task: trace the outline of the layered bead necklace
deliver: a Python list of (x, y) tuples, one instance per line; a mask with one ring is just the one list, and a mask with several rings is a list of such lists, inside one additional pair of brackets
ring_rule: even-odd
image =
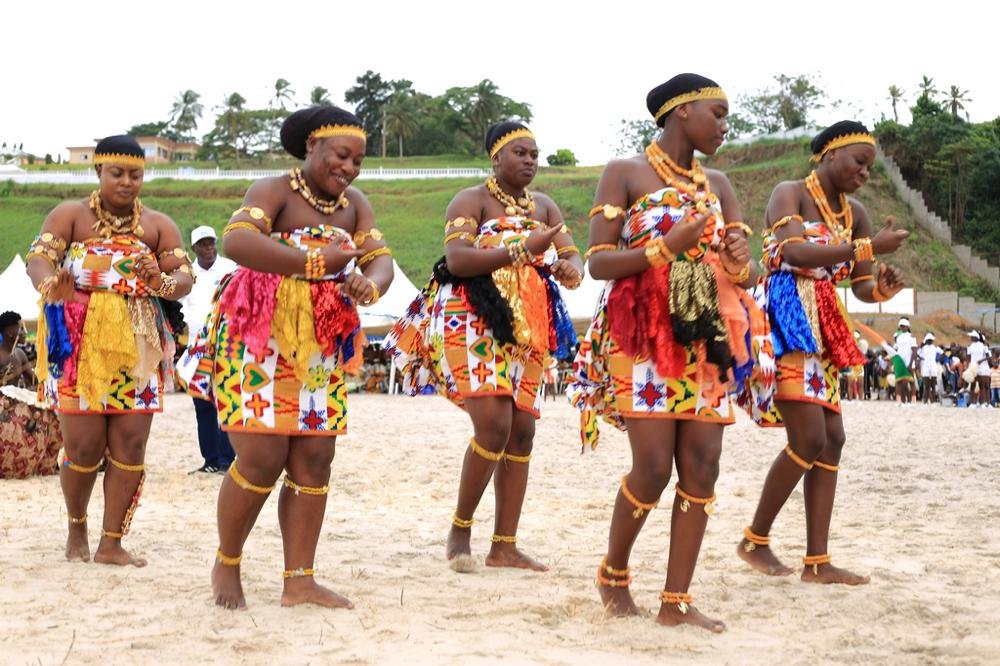
[(135, 197), (131, 214), (124, 216), (116, 216), (109, 213), (104, 207), (99, 192), (95, 190), (90, 196), (88, 205), (97, 219), (92, 226), (93, 231), (105, 239), (109, 238), (113, 235), (130, 233), (139, 237), (143, 236), (144, 231), (140, 224), (141, 215), (143, 207), (139, 198)]
[(804, 180), (805, 186), (820, 213), (824, 223), (829, 230), (840, 243), (850, 242), (852, 237), (853, 215), (850, 203), (844, 193), (839, 193), (839, 201), (841, 209), (839, 213), (834, 213), (830, 207), (829, 202), (816, 173), (814, 169)]
[(336, 212), (339, 208), (346, 208), (350, 205), (347, 197), (342, 193), (335, 201), (331, 201), (320, 199), (312, 193), (302, 174), (301, 169), (295, 167), (289, 174), (290, 181), (289, 182), (290, 188), (301, 196), (317, 211), (324, 215), (331, 215)]
[(517, 198), (503, 191), (500, 187), (495, 177), (490, 177), (484, 182), (491, 195), (503, 205), (505, 214), (509, 216), (515, 216), (528, 217), (535, 211), (535, 204), (534, 199), (530, 192), (525, 190), (523, 197)]
[[(657, 174), (667, 185), (685, 193), (695, 200), (695, 208), (699, 214), (707, 215), (710, 211), (707, 201), (711, 193), (710, 185), (703, 169), (697, 159), (692, 158), (692, 166), (690, 170), (684, 169), (675, 163), (666, 152), (661, 149), (657, 143), (653, 142), (646, 149), (647, 160)], [(681, 181), (679, 177), (687, 178), (690, 182)]]

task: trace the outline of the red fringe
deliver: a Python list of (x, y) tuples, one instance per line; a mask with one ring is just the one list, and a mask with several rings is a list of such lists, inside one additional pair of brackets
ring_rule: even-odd
[(846, 322), (838, 304), (834, 284), (827, 280), (815, 280), (815, 290), (820, 326), (824, 347), (835, 366), (841, 369), (856, 365), (864, 364), (865, 360), (853, 338), (853, 334)]
[(89, 292), (77, 291), (74, 299), (64, 303), (64, 317), (72, 348), (71, 356), (64, 363), (64, 375), (67, 385), (75, 386), (77, 382), (78, 361), (81, 348), (81, 343), (90, 297)]
[(324, 355), (329, 356), (336, 352), (338, 345), (360, 326), (360, 320), (356, 309), (347, 298), (343, 296), (337, 284), (329, 280), (310, 283), (310, 288), (314, 313), (315, 336), (321, 347)]
[(650, 269), (616, 281), (608, 298), (608, 318), (610, 334), (625, 354), (634, 357), (646, 357), (653, 360), (658, 374), (664, 377), (681, 377), (685, 369), (686, 357), (684, 348), (676, 343), (671, 327), (668, 294), (670, 271), (668, 265)]
[(239, 337), (253, 354), (264, 355), (271, 335), (270, 329), (276, 304), (276, 294), (282, 276), (269, 273), (264, 273), (241, 267), (235, 273), (220, 296), (220, 309), (228, 315), (228, 324), (232, 335)]

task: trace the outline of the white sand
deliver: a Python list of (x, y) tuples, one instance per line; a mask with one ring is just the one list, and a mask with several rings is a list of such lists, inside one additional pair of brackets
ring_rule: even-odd
[[(200, 464), (193, 407), (187, 398), (174, 394), (154, 423), (149, 449), (146, 492), (126, 544), (151, 562), (144, 570), (64, 561), (65, 513), (57, 477), (0, 482), (0, 663), (413, 663), (639, 663), (960, 663), (998, 663), (1000, 654), (1000, 480), (996, 463), (1000, 446), (1000, 411), (901, 407), (883, 403), (849, 404), (845, 409), (847, 435), (830, 551), (836, 563), (873, 576), (871, 585), (859, 588), (806, 585), (794, 577), (778, 579), (757, 575), (735, 556), (735, 547), (752, 514), (765, 472), (784, 442), (783, 431), (757, 429), (743, 417), (726, 431), (717, 513), (712, 517), (691, 591), (702, 611), (728, 622), (728, 632), (717, 636), (695, 628), (662, 629), (650, 617), (605, 621), (592, 578), (606, 545), (609, 515), (619, 477), (629, 461), (626, 436), (606, 428), (598, 452), (580, 457), (576, 413), (563, 401), (546, 403), (539, 427), (519, 545), (553, 567), (547, 574), (481, 568), (477, 575), (456, 575), (444, 565), (444, 542), (455, 500), (461, 455), (472, 429), (465, 415), (440, 397), (350, 396), (350, 434), (343, 438), (334, 466), (328, 512), (317, 555), (320, 580), (355, 601), (355, 611), (279, 607), (282, 563), (274, 497), (268, 501), (246, 547), (243, 569), (249, 611), (231, 612), (213, 607), (208, 575), (216, 546), (215, 499), (222, 476), (186, 475)], [(632, 591), (639, 605), (654, 613), (664, 578), (669, 513), (655, 510), (634, 550)], [(776, 553), (791, 565), (804, 553), (802, 494), (796, 490), (772, 532)], [(478, 511), (473, 546), (480, 561), (490, 542), (493, 502), (491, 488)], [(103, 495), (98, 487), (88, 513), (101, 516)]]

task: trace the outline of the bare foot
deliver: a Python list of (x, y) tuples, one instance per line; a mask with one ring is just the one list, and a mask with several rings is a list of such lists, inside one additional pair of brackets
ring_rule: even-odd
[(605, 585), (598, 585), (598, 588), (604, 608), (606, 617), (623, 617), (640, 615), (641, 613), (635, 604), (627, 587), (613, 587)]
[(287, 607), (308, 603), (331, 608), (338, 608), (353, 609), (354, 605), (350, 600), (316, 583), (313, 577), (309, 576), (285, 579), (281, 601), (281, 605)]
[(245, 610), (247, 607), (241, 584), (239, 565), (233, 566), (222, 565), (220, 562), (216, 561), (211, 574), (212, 589), (216, 605), (228, 609)]
[(505, 567), (529, 569), (534, 571), (545, 572), (549, 570), (547, 566), (537, 561), (520, 551), (515, 544), (501, 543), (494, 543), (489, 553), (485, 559), (486, 566), (495, 567)]
[(813, 566), (805, 566), (801, 575), (802, 582), (829, 584), (861, 585), (870, 583), (870, 577), (856, 574), (850, 571), (833, 566), (830, 564), (822, 564), (817, 566), (817, 573), (813, 573)]
[(450, 530), (447, 542), (446, 555), (450, 568), (459, 573), (470, 573), (476, 570), (476, 563), (471, 554), (470, 540), (471, 534), (471, 528), (459, 528), (453, 525)]
[(88, 539), (88, 535), (86, 523), (76, 524), (70, 523), (69, 528), (65, 551), (66, 559), (71, 561), (78, 559), (83, 562), (89, 562), (91, 558)]
[(102, 537), (94, 557), (94, 563), (111, 564), (121, 566), (131, 565), (137, 567), (143, 567), (147, 565), (146, 559), (136, 557), (122, 547), (119, 539), (115, 539), (108, 537)]
[(675, 626), (683, 624), (688, 624), (706, 629), (714, 633), (722, 633), (726, 628), (725, 623), (707, 617), (692, 605), (687, 606), (686, 613), (682, 613), (678, 604), (662, 604), (656, 620), (660, 624), (666, 626)]
[[(767, 546), (752, 544), (744, 538), (740, 542), (737, 549), (738, 556), (750, 565), (754, 569), (769, 576), (784, 576), (791, 575), (796, 570), (781, 563)], [(753, 545), (753, 549), (747, 550), (747, 545)]]

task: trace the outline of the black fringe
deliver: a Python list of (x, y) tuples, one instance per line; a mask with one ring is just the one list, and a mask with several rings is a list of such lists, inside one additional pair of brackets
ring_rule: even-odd
[(513, 329), (513, 313), (508, 303), (501, 295), (490, 275), (483, 275), (467, 278), (460, 278), (452, 275), (448, 269), (445, 257), (441, 257), (435, 264), (433, 270), (433, 277), (440, 284), (449, 284), (463, 287), (467, 298), (476, 315), (484, 319), (497, 341), (502, 344), (516, 344)]

